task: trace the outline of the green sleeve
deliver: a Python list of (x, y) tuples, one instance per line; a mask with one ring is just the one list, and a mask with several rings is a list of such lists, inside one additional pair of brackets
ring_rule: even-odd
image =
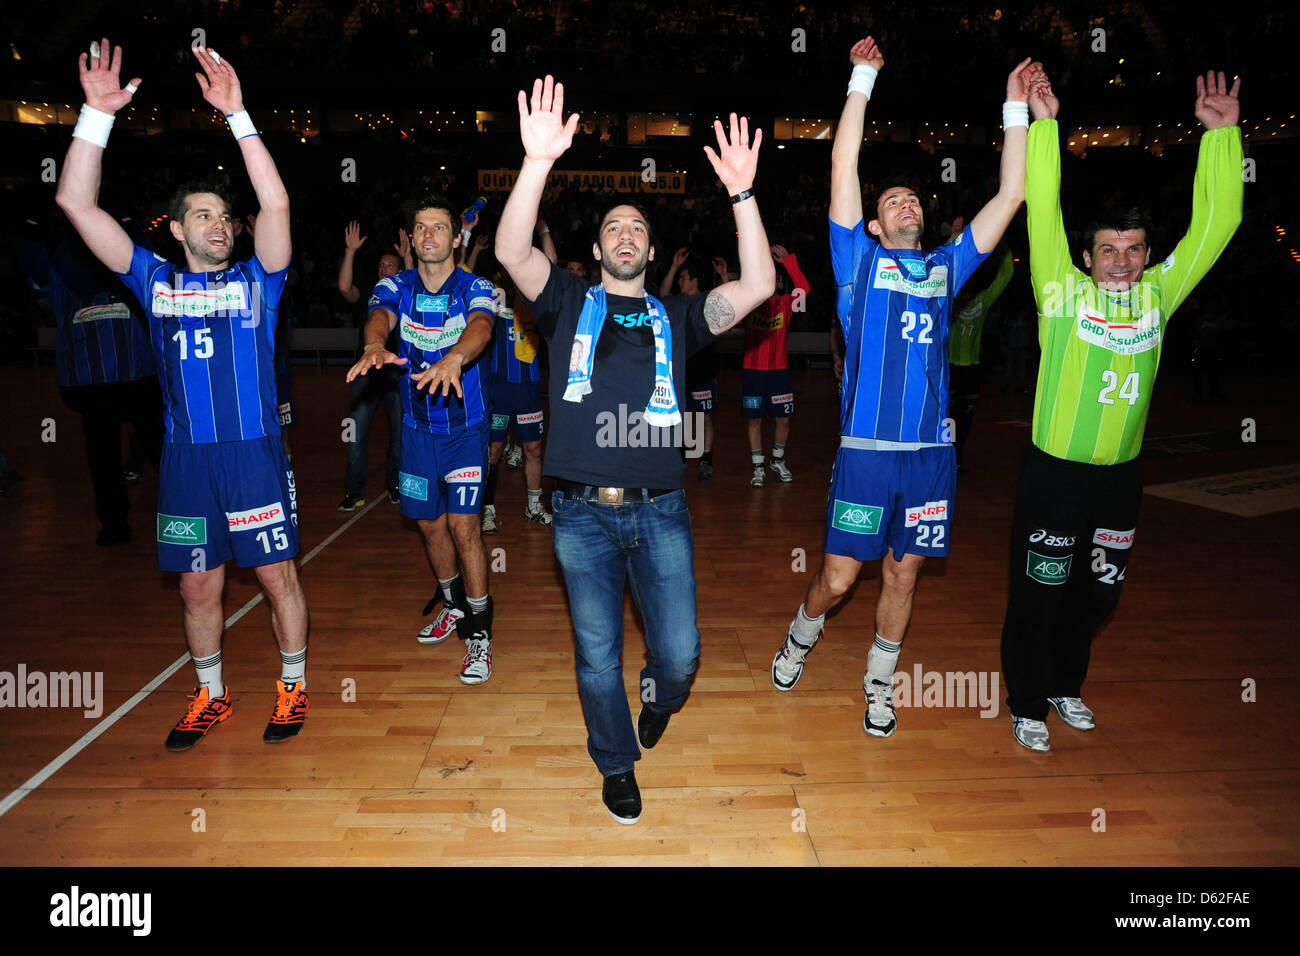
[(1061, 301), (1060, 285), (1074, 268), (1071, 259), (1060, 204), (1060, 154), (1058, 125), (1056, 119), (1045, 119), (1032, 122), (1028, 135), (1026, 173), (1026, 200), (1027, 222), (1030, 250), (1030, 277), (1041, 318), (1051, 309), (1045, 307), (1047, 303)]
[(984, 294), (986, 298), (987, 305), (991, 307), (1001, 295), (1011, 280), (1014, 270), (1014, 262), (1012, 254), (1009, 248), (1003, 247), (1002, 254), (994, 279)]
[(1146, 279), (1158, 282), (1162, 291), (1162, 301), (1166, 319), (1182, 303), (1224, 250), (1241, 221), (1244, 189), (1242, 172), (1243, 152), (1240, 127), (1232, 126), (1205, 131), (1201, 139), (1194, 181), (1191, 224), (1171, 255), (1160, 264), (1147, 270)]

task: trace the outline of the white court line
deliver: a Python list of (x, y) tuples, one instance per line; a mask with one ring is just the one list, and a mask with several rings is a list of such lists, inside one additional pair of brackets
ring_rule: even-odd
[[(191, 656), (186, 652), (150, 681), (135, 694), (29, 779), (0, 801), (0, 817), (47, 780), (186, 664)], [(387, 498), (385, 494), (378, 497), (338, 528), (298, 562), (300, 569), (383, 499)], [(260, 591), (225, 622), (225, 629), (229, 629), (264, 599), (264, 593)]]

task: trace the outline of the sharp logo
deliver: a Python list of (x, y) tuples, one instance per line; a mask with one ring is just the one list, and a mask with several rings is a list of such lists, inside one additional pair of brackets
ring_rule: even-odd
[(157, 540), (161, 543), (188, 545), (206, 545), (206, 518), (200, 517), (171, 516), (159, 513), (157, 517)]
[(1027, 557), (1026, 575), (1042, 584), (1055, 586), (1064, 584), (1069, 576), (1073, 558), (1073, 554), (1062, 557), (1044, 555), (1029, 549)]
[(692, 399), (699, 401), (703, 401), (710, 400), (713, 396), (711, 390), (704, 390), (702, 391), (692, 391), (691, 394)]
[(449, 473), (445, 477), (446, 483), (477, 483), (481, 481), (482, 473), (481, 467), (476, 467), (465, 468)]
[(399, 473), (400, 493), (403, 497), (411, 498), (416, 500), (427, 501), (428, 497), (428, 480), (422, 477), (405, 473)]
[(771, 401), (775, 404), (779, 404), (793, 402), (794, 398), (793, 393), (786, 393), (784, 394), (771, 396)]
[(280, 523), (286, 518), (282, 502), (276, 502), (262, 507), (235, 513), (226, 513), (229, 531), (238, 531)]
[(516, 422), (521, 425), (525, 424), (540, 423), (543, 421), (543, 412), (537, 410), (537, 412), (517, 415)]
[(923, 521), (943, 521), (949, 518), (948, 500), (933, 502), (928, 502), (923, 506), (907, 508), (905, 527), (914, 527)]
[(1051, 535), (1046, 529), (1038, 529), (1031, 533), (1029, 537), (1030, 543), (1041, 544), (1048, 547), (1073, 547), (1076, 542), (1076, 536)]
[(850, 533), (875, 535), (879, 531), (884, 507), (865, 505), (835, 499), (832, 524), (837, 529)]
[(1099, 528), (1095, 532), (1093, 538), (1093, 544), (1116, 550), (1127, 550), (1131, 548), (1135, 535), (1135, 529), (1120, 531)]

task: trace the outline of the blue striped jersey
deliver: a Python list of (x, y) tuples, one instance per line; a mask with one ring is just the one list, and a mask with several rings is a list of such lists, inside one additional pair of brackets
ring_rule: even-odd
[(928, 253), (912, 250), (887, 250), (866, 234), (861, 221), (851, 229), (830, 222), (831, 257), (845, 342), (841, 419), (841, 436), (912, 443), (950, 444), (954, 437), (945, 425), (949, 382), (948, 343), (951, 307), (958, 290), (988, 254), (977, 251), (969, 225), (957, 238)]
[(438, 434), (456, 434), (482, 422), (490, 415), (490, 360), (487, 349), (461, 370), (462, 400), (452, 388), (444, 399), (440, 389), (416, 389), (409, 380), (438, 362), (458, 341), (472, 314), (482, 313), (495, 322), (494, 286), (486, 279), (456, 268), (436, 292), (427, 291), (414, 268), (379, 280), (369, 301), (369, 310), (384, 308), (397, 316), (398, 354), (409, 361), (401, 369), (402, 382), (401, 393), (405, 424), (413, 428)]
[(540, 382), (540, 365), (535, 348), (536, 342), (528, 342), (524, 335), (524, 352), (533, 354), (531, 361), (521, 361), (517, 347), (520, 340), (519, 330), (516, 325), (516, 315), (521, 320), (519, 324), (532, 323), (520, 296), (516, 296), (512, 308), (504, 306), (498, 310), (492, 346), (491, 367), (494, 378), (499, 381), (514, 383)]
[(287, 268), (269, 274), (255, 256), (221, 271), (188, 273), (146, 249), (135, 246), (130, 270), (121, 277), (145, 308), (165, 407), (165, 442), (193, 444), (248, 440), (280, 435), (276, 398), (274, 355), (279, 302), (284, 289)]
[(140, 308), (113, 274), (93, 260), (86, 262), (75, 254), (68, 243), (62, 243), (50, 257), (43, 287), (57, 321), (55, 364), (59, 386), (84, 386), (134, 381), (154, 374), (155, 369), (146, 320)]

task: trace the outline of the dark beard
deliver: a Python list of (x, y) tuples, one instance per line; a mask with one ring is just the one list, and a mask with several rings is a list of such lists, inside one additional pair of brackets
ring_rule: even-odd
[(645, 272), (648, 264), (648, 257), (641, 257), (640, 259), (624, 264), (615, 259), (611, 259), (605, 267), (607, 271), (617, 279), (623, 281), (633, 279)]

